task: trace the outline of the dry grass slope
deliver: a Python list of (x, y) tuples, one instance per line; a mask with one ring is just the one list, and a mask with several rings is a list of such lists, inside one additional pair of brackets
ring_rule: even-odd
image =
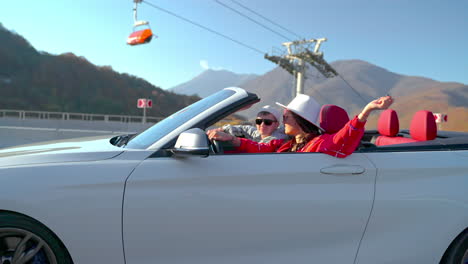
[[(448, 102), (455, 100), (452, 98), (457, 97), (462, 101), (468, 96), (466, 89), (461, 89), (460, 86), (451, 89), (442, 91), (437, 87), (415, 94), (402, 97), (397, 97), (395, 102), (392, 108), (398, 113), (400, 124), (400, 129), (408, 129), (410, 126), (411, 120), (415, 112), (422, 110), (427, 110), (436, 113), (443, 113), (448, 115), (448, 122), (439, 124), (439, 128), (442, 130), (451, 131), (459, 131), (468, 132), (468, 106), (466, 105), (454, 106)], [(372, 129), (377, 127), (378, 114), (370, 116), (367, 126), (368, 129)]]

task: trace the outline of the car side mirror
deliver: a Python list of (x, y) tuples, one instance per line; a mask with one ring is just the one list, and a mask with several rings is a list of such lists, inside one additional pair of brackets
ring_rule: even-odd
[(181, 133), (178, 138), (173, 149), (170, 151), (176, 156), (192, 156), (194, 155), (199, 156), (203, 156), (205, 157), (209, 155), (209, 145), (208, 138), (204, 130), (197, 128), (193, 128), (188, 130)]

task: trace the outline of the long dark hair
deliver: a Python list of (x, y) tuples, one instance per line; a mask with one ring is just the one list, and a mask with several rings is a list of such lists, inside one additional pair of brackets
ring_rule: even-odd
[(296, 122), (305, 133), (310, 134), (319, 135), (321, 134), (321, 130), (315, 125), (300, 116), (292, 111), (290, 111), (292, 115)]

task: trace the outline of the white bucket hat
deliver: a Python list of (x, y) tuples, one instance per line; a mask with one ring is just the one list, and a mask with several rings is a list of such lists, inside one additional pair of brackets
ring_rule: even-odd
[(278, 105), (286, 109), (291, 111), (305, 119), (313, 124), (323, 131), (323, 130), (319, 125), (319, 116), (321, 108), (321, 105), (316, 102), (313, 98), (307, 95), (303, 94), (299, 94), (286, 106), (285, 106), (277, 102)]
[(278, 110), (273, 107), (269, 105), (266, 105), (262, 107), (257, 114), (261, 112), (267, 112), (271, 114), (275, 117), (277, 122), (281, 122), (281, 116), (282, 116)]

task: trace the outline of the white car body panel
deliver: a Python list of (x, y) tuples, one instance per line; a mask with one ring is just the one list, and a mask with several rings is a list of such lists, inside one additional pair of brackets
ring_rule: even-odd
[[(2, 184), (0, 195), (0, 201), (1, 209), (14, 212), (18, 212), (32, 217), (51, 229), (62, 241), (71, 254), (75, 263), (124, 263), (121, 230), (121, 221), (122, 201), (125, 180), (134, 168), (142, 160), (97, 160), (111, 158), (122, 153), (122, 149), (111, 146), (108, 138), (104, 140), (83, 141), (83, 139), (57, 143), (38, 144), (2, 150), (0, 154), (5, 156), (1, 158), (0, 177)], [(101, 149), (100, 153), (89, 149)], [(81, 147), (75, 146), (80, 140)]]
[[(124, 206), (124, 233), (127, 264), (148, 263), (353, 263), (366, 224), (370, 213), (374, 194), (375, 168), (362, 154), (355, 154), (346, 159), (338, 159), (321, 153), (281, 154), (254, 154), (180, 158), (149, 158), (137, 167), (127, 182)], [(320, 169), (338, 165), (343, 168), (347, 166), (352, 173), (358, 165), (366, 171), (361, 174), (351, 174), (333, 175), (320, 173)]]
[[(75, 263), (106, 263), (129, 264), (152, 263), (353, 263), (359, 264), (390, 263), (438, 263), (449, 245), (468, 225), (468, 143), (453, 137), (449, 141), (440, 140), (437, 146), (421, 151), (397, 150), (378, 148), (357, 152), (343, 160), (319, 153), (285, 153), (241, 154), (180, 157), (160, 148), (171, 146), (180, 133), (190, 128), (204, 129), (235, 107), (239, 108), (259, 98), (239, 88), (228, 88), (236, 94), (212, 105), (206, 104), (190, 110), (205, 109), (190, 119), (184, 117), (164, 128), (155, 127), (162, 137), (155, 137), (152, 130), (141, 138), (142, 147), (129, 148), (119, 144), (112, 145), (109, 137), (85, 138), (0, 149), (0, 213), (15, 212), (37, 220), (50, 229), (62, 241)], [(450, 149), (449, 142), (456, 142), (456, 151), (440, 151)], [(204, 154), (208, 146), (201, 146), (198, 155)]]
[[(46, 166), (38, 165), (16, 167), (14, 175), (9, 175), (9, 168), (0, 168), (0, 176), (9, 188), (2, 188), (0, 202), (2, 209), (21, 213), (33, 217), (51, 229), (62, 241), (69, 251), (75, 263), (124, 263), (122, 242), (121, 223), (122, 200), (124, 189), (124, 181), (138, 163), (134, 161), (117, 162), (112, 161), (80, 162), (70, 164), (59, 163)], [(39, 176), (35, 178), (27, 177), (31, 174)]]
[(10, 166), (30, 164), (39, 164), (63, 162), (85, 161), (102, 160), (111, 158), (116, 156), (123, 152), (122, 149), (114, 146), (109, 143), (111, 136), (99, 136), (97, 137), (87, 137), (54, 141), (43, 142), (3, 149), (0, 150), (0, 167), (5, 166)]
[(420, 152), (405, 152), (373, 153), (366, 154), (378, 169), (375, 203), (372, 215), (362, 243), (356, 263), (363, 264), (386, 263), (410, 264), (415, 263), (438, 263), (451, 241), (468, 226), (468, 151), (422, 151)]

